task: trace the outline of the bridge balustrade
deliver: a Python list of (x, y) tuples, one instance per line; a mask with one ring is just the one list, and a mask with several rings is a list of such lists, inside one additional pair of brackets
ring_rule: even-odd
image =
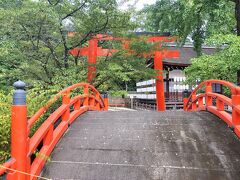
[[(214, 114), (220, 118), (227, 123), (228, 126), (233, 129), (237, 136), (240, 137), (240, 87), (239, 87), (234, 84), (233, 83), (221, 80), (207, 80), (198, 85), (192, 92), (190, 96), (184, 98), (184, 110), (187, 111), (208, 111)], [(213, 92), (212, 86), (213, 84), (217, 84), (222, 85), (225, 89), (225, 91), (229, 91), (229, 95), (220, 94), (220, 93)]]
[[(99, 111), (108, 110), (108, 100), (105, 95), (103, 99), (100, 94), (92, 85), (85, 83), (81, 83), (75, 84), (61, 91), (55, 96), (49, 100), (47, 104), (41, 108), (29, 119), (27, 119), (27, 109), (26, 100), (25, 83), (19, 81), (13, 84), (16, 89), (13, 98), (11, 128), (11, 159), (2, 165), (0, 167), (0, 175), (7, 174), (6, 176), (8, 180), (14, 180), (18, 179), (20, 180), (37, 179), (45, 163), (48, 159), (50, 154), (59, 140), (69, 127), (69, 125), (73, 123), (75, 119), (88, 110), (95, 110)], [(63, 100), (61, 104), (53, 113), (51, 113), (30, 138), (29, 134), (32, 128), (54, 103), (59, 100)], [(79, 93), (72, 93), (77, 89)], [(79, 94), (80, 91), (83, 94)]]

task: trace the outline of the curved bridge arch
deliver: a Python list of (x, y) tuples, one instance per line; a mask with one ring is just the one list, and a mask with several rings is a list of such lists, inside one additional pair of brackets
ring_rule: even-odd
[[(40, 173), (51, 152), (52, 152), (55, 146), (71, 124), (82, 114), (88, 110), (92, 111), (93, 110), (101, 111), (108, 110), (108, 101), (106, 97), (103, 98), (99, 92), (91, 85), (87, 83), (78, 83), (66, 88), (53, 97), (28, 120), (27, 117), (21, 117), (27, 114), (22, 112), (27, 110), (26, 105), (14, 106), (13, 104), (12, 111), (12, 122), (15, 122), (16, 126), (12, 125), (12, 141), (13, 137), (17, 137), (22, 140), (17, 144), (12, 143), (11, 150), (15, 149), (11, 153), (11, 159), (0, 167), (0, 176), (5, 173), (7, 173), (7, 179), (37, 179), (37, 177)], [(62, 99), (62, 103), (54, 112), (49, 115), (46, 119), (40, 126), (30, 138), (29, 133), (32, 127), (56, 101)], [(22, 126), (19, 121), (22, 119), (27, 121), (25, 128), (26, 132), (22, 131), (22, 129), (19, 131), (18, 125)], [(82, 94), (73, 95), (71, 98), (71, 92), (77, 88), (82, 88)], [(25, 166), (24, 170), (17, 167)], [(25, 151), (18, 150), (20, 149), (25, 149)], [(18, 170), (12, 171), (8, 169)], [(16, 171), (20, 171), (23, 173), (21, 173)], [(14, 114), (19, 116), (14, 116)], [(17, 146), (21, 145), (21, 147)]]
[[(187, 111), (208, 111), (214, 114), (220, 118), (227, 123), (228, 126), (233, 129), (237, 136), (240, 138), (240, 87), (239, 87), (232, 83), (227, 81), (221, 80), (207, 80), (198, 85), (192, 92), (189, 98), (184, 98), (184, 110)], [(229, 89), (231, 93), (232, 94), (228, 97), (226, 96), (212, 91), (212, 85), (214, 84), (218, 84), (223, 86)], [(198, 93), (201, 89), (204, 92)]]

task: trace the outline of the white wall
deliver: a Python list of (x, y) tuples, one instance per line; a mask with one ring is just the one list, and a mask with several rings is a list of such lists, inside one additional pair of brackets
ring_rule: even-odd
[[(136, 84), (137, 88), (137, 93), (135, 94), (129, 94), (130, 97), (134, 97), (141, 99), (155, 99), (156, 97), (155, 91), (156, 93), (155, 80), (153, 79), (151, 80), (150, 80), (139, 82)], [(187, 85), (183, 85), (183, 83), (185, 80), (186, 79), (184, 74), (183, 71), (179, 70), (174, 70), (169, 72), (169, 78), (174, 79), (174, 82), (170, 82), (169, 85), (170, 86), (169, 88), (170, 92), (177, 92), (175, 91), (181, 92), (185, 90), (185, 89), (189, 89), (189, 86)], [(164, 78), (166, 78), (166, 73), (164, 73)], [(164, 87), (166, 93), (166, 84)]]
[(170, 71), (169, 74), (169, 78), (180, 77), (185, 77), (184, 73), (182, 72), (184, 71), (178, 70), (172, 70), (174, 71)]

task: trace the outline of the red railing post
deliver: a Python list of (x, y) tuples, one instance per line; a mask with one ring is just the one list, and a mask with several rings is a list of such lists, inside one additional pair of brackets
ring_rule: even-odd
[(89, 106), (89, 89), (88, 85), (85, 85), (84, 88), (84, 95), (85, 97), (83, 103), (84, 106)]
[(232, 94), (231, 99), (232, 97), (232, 122), (234, 127), (239, 126), (240, 124), (240, 115), (238, 111), (236, 110), (236, 106), (240, 105), (240, 94), (239, 96), (238, 91), (236, 94)]
[(207, 93), (211, 93), (212, 91), (212, 83), (211, 82), (207, 82), (205, 90), (206, 95), (205, 99), (206, 97), (206, 107), (211, 106), (212, 106), (212, 97), (207, 95), (209, 94)]
[[(95, 108), (95, 95), (93, 97), (92, 95), (90, 99), (89, 97), (89, 106), (93, 108)], [(94, 93), (95, 94), (95, 91)]]
[[(64, 93), (62, 99), (62, 104), (68, 106), (70, 102), (70, 91), (68, 91)], [(68, 121), (70, 117), (70, 107), (68, 107), (66, 111), (63, 113), (62, 117), (62, 121)]]
[(25, 83), (21, 81), (18, 81), (14, 83), (15, 91), (13, 97), (12, 113), (11, 132), (11, 156), (14, 160), (15, 161), (12, 168), (20, 172), (9, 172), (7, 176), (7, 179), (12, 180), (26, 180), (30, 179), (30, 176), (25, 174), (24, 173), (30, 173), (30, 158), (28, 157), (29, 145), (29, 141), (27, 123), (27, 111), (26, 98)]
[(192, 110), (196, 110), (197, 108), (196, 101), (195, 100), (196, 96), (196, 92), (193, 92), (192, 97)]
[(198, 102), (198, 108), (202, 108), (204, 106), (203, 101), (203, 97), (199, 97)]
[(100, 102), (99, 104), (100, 98), (100, 94), (98, 93), (96, 93), (96, 101), (97, 99), (96, 104), (96, 109), (99, 110), (100, 110)]
[(218, 112), (219, 111), (224, 111), (224, 102), (218, 99), (217, 98), (216, 104)]
[(187, 106), (188, 98), (183, 98), (183, 102), (184, 108), (183, 107), (184, 111), (187, 111)]
[(188, 97), (188, 90), (184, 90), (183, 93), (183, 107), (184, 111), (187, 111), (187, 107)]
[(101, 96), (103, 96), (104, 105), (104, 109), (102, 110), (107, 111), (108, 109), (109, 104), (108, 99), (108, 95), (109, 94), (105, 93)]
[(79, 100), (81, 99), (77, 100), (76, 104), (75, 102), (74, 105), (74, 110), (79, 110), (81, 106), (81, 100)]

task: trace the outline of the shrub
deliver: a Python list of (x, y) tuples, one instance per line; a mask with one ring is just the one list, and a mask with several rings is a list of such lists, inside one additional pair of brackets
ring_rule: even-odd
[[(11, 111), (12, 93), (7, 94), (3, 92), (0, 91), (0, 163), (2, 163), (6, 161), (10, 156), (10, 144), (11, 124)], [(27, 95), (28, 117), (30, 117), (41, 107), (46, 104), (46, 103), (54, 93), (54, 96), (58, 91), (58, 89), (53, 89), (44, 90), (39, 87), (38, 88), (34, 88), (30, 90), (29, 89)], [(35, 132), (38, 128), (51, 112), (53, 112), (59, 104), (56, 104), (60, 102), (56, 102), (39, 120), (35, 123), (31, 129), (30, 136)]]
[(121, 90), (123, 91), (110, 91), (109, 94), (111, 97), (127, 97), (128, 94), (127, 91)]
[(11, 95), (7, 95), (2, 92), (0, 92), (0, 163), (4, 162), (8, 157), (9, 159), (10, 151), (10, 124), (11, 126), (10, 119), (10, 111), (11, 99)]

